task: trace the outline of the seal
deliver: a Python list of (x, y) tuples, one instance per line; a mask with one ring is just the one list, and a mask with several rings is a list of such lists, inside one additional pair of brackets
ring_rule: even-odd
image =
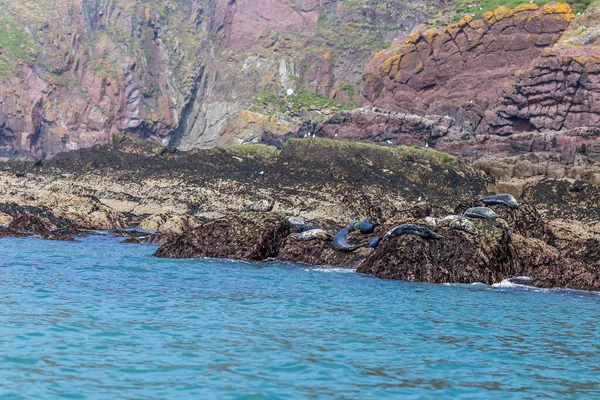
[(317, 239), (322, 240), (330, 240), (334, 237), (332, 234), (322, 229), (317, 228), (298, 233), (297, 238), (303, 241), (309, 241)]
[(473, 207), (465, 211), (464, 216), (474, 218), (480, 218), (485, 219), (494, 220), (499, 217), (498, 216), (494, 211), (489, 208), (485, 207)]
[(344, 251), (352, 251), (356, 249), (356, 245), (350, 245), (347, 241), (347, 234), (351, 231), (348, 227), (341, 230), (334, 236), (332, 245), (335, 250)]
[(244, 208), (245, 212), (246, 211), (269, 212), (273, 210), (275, 202), (273, 199), (268, 198), (266, 199), (262, 199), (256, 202), (246, 205)]
[(289, 223), (294, 226), (303, 225), (307, 225), (307, 222), (303, 219), (298, 217), (288, 216), (286, 218)]
[(427, 225), (431, 227), (437, 227), (438, 225), (441, 221), (439, 218), (429, 217), (425, 217), (424, 220)]
[(441, 239), (442, 237), (438, 235), (434, 232), (425, 227), (412, 224), (404, 224), (395, 227), (388, 231), (384, 237), (385, 238), (391, 238), (406, 234), (418, 236), (427, 239)]
[(505, 194), (500, 194), (485, 196), (482, 198), (482, 202), (486, 205), (504, 205), (510, 208), (518, 208), (519, 204), (513, 196), (509, 194), (503, 193)]
[(451, 229), (460, 230), (472, 234), (476, 234), (477, 232), (475, 227), (473, 223), (463, 216), (455, 215), (451, 215), (442, 219), (442, 224), (447, 224)]
[(348, 233), (353, 232), (360, 229), (360, 226), (361, 222), (357, 220), (354, 220), (350, 222), (348, 226)]
[(300, 225), (297, 225), (296, 228), (298, 233), (301, 233), (312, 230), (319, 229), (318, 227), (310, 225), (304, 224)]
[(369, 234), (373, 233), (375, 229), (378, 224), (370, 218), (367, 218), (360, 222), (359, 227), (361, 233), (364, 234)]
[(369, 247), (375, 249), (379, 244), (381, 240), (379, 237), (373, 237), (370, 242), (369, 245)]

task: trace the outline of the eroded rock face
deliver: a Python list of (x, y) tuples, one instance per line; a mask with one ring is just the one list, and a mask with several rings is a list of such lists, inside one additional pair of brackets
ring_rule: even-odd
[[(429, 145), (449, 153), (478, 158), (489, 155), (500, 157), (528, 155), (546, 161), (549, 154), (552, 161), (571, 165), (582, 159), (592, 163), (600, 161), (600, 132), (597, 126), (600, 121), (600, 61), (593, 46), (569, 47), (564, 40), (559, 44), (562, 35), (575, 18), (566, 4), (558, 3), (541, 7), (530, 4), (511, 9), (502, 7), (478, 20), (467, 18), (442, 30), (417, 31), (405, 40), (380, 53), (371, 61), (364, 74), (364, 105), (378, 106), (376, 111), (356, 111), (335, 116), (318, 127), (319, 131), (353, 139), (379, 141), (383, 138), (396, 142)], [(416, 128), (405, 121), (424, 121)]]
[(597, 142), (600, 134), (597, 128), (600, 121), (600, 59), (596, 50), (583, 48), (579, 49), (548, 50), (537, 60), (532, 68), (515, 82), (512, 92), (506, 94), (497, 106), (487, 112), (481, 129), (496, 135), (538, 131), (567, 131), (582, 127), (596, 128), (577, 135), (562, 135), (552, 140), (562, 142), (561, 146), (571, 146), (575, 152), (588, 152), (597, 158), (600, 146)]
[(421, 114), (447, 115), (457, 120), (459, 124), (467, 123), (477, 127), (487, 108), (499, 98), (505, 84), (512, 82), (514, 73), (526, 67), (541, 54), (543, 48), (555, 44), (574, 18), (569, 7), (563, 4), (539, 7), (529, 4), (512, 10), (502, 7), (478, 20), (467, 17), (458, 23), (441, 30), (418, 31), (389, 49), (378, 54), (367, 67), (364, 74), (364, 105), (373, 105), (386, 109)]

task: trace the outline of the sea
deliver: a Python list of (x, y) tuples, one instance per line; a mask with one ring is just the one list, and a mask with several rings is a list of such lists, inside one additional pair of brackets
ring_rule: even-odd
[(497, 285), (440, 285), (381, 280), (345, 269), (270, 262), (250, 263), (208, 259), (178, 260), (152, 258), (156, 246), (119, 243), (123, 239), (107, 233), (78, 238), (73, 242), (44, 241), (33, 238), (0, 238), (0, 399), (433, 399), (573, 399), (600, 398), (600, 294), (560, 289), (540, 290), (504, 283)]

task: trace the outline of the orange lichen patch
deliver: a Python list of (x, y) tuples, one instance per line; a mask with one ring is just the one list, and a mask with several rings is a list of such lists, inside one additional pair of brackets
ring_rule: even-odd
[(564, 3), (555, 3), (551, 4), (547, 4), (543, 6), (543, 12), (546, 14), (568, 14), (572, 12), (571, 8), (568, 4)]
[(515, 11), (505, 6), (501, 6), (493, 12), (495, 19), (496, 17), (496, 21), (499, 21), (503, 19), (508, 18), (514, 15)]
[(469, 26), (475, 30), (483, 29), (486, 27), (485, 23), (482, 19), (479, 19), (475, 20), (470, 23), (469, 22)]
[(491, 11), (487, 11), (489, 12), (485, 12), (482, 16), (482, 20), (488, 25), (492, 25), (496, 22), (495, 20), (494, 13)]
[(461, 29), (458, 25), (454, 24), (450, 25), (449, 24), (446, 28), (446, 32), (449, 34), (452, 39), (455, 39), (458, 34), (461, 30)]
[(151, 20), (151, 13), (150, 8), (146, 7), (145, 10), (145, 17), (146, 23), (149, 23)]
[(421, 37), (421, 36), (420, 32), (415, 32), (408, 36), (405, 42), (405, 43), (409, 43), (416, 44), (419, 40)]
[(539, 7), (535, 4), (522, 4), (524, 5), (520, 5), (514, 8), (514, 12), (517, 13), (527, 11), (534, 11), (539, 9)]
[(431, 44), (433, 41), (439, 34), (435, 29), (430, 29), (426, 31), (421, 33), (421, 35), (425, 40), (428, 44)]
[(595, 73), (593, 74), (600, 72), (600, 57), (596, 55), (592, 55), (588, 57), (587, 57), (585, 65), (585, 71), (588, 73)]
[(401, 59), (401, 55), (399, 54), (394, 54), (393, 56), (388, 58), (384, 63), (381, 68), (381, 72), (385, 74), (389, 74), (391, 70), (394, 65), (398, 65)]
[(327, 61), (331, 60), (331, 54), (328, 52), (327, 52), (323, 55), (323, 59)]

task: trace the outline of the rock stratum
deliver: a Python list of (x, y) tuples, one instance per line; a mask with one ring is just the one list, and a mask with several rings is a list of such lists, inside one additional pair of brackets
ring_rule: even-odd
[(490, 156), (498, 158), (520, 157), (536, 164), (564, 164), (559, 167), (598, 163), (600, 147), (598, 124), (600, 116), (600, 59), (598, 55), (598, 38), (593, 33), (600, 8), (594, 3), (584, 15), (575, 16), (567, 4), (555, 3), (543, 5), (527, 4), (512, 9), (501, 7), (476, 19), (469, 16), (444, 28), (418, 29), (404, 40), (379, 53), (371, 60), (364, 73), (362, 109), (342, 112), (315, 126), (318, 135), (356, 140), (428, 145), (453, 154), (475, 158)]
[[(429, 149), (410, 146), (389, 147), (330, 139), (290, 139), (279, 152), (265, 146), (239, 146), (183, 152), (124, 136), (113, 144), (61, 154), (50, 160), (34, 162), (12, 161), (1, 164), (0, 183), (6, 189), (0, 196), (0, 236), (32, 236), (53, 240), (72, 240), (75, 236), (94, 234), (94, 229), (114, 229), (125, 238), (124, 243), (152, 243), (161, 245), (154, 255), (161, 257), (215, 257), (251, 261), (274, 260), (351, 268), (380, 278), (430, 282), (484, 283), (492, 284), (520, 276), (518, 282), (541, 287), (564, 287), (587, 290), (600, 290), (600, 223), (598, 186), (561, 179), (534, 180), (524, 187), (518, 210), (494, 205), (498, 220), (473, 220), (474, 228), (470, 233), (443, 226), (431, 228), (443, 238), (434, 241), (408, 235), (383, 240), (375, 250), (368, 246), (373, 236), (383, 237), (391, 227), (408, 223), (426, 226), (425, 218), (459, 214), (478, 203), (482, 195), (504, 189), (481, 169), (448, 154)], [(329, 238), (301, 241), (289, 216), (334, 234), (354, 219), (371, 218), (378, 223), (373, 234), (350, 233), (347, 240), (357, 248), (351, 252), (335, 250)], [(266, 198), (274, 200), (274, 209), (261, 212), (244, 210), (245, 205)], [(133, 231), (120, 231), (124, 228), (137, 228)]]
[(301, 110), (315, 103), (314, 115), (321, 115), (319, 110), (339, 106), (351, 107), (356, 101), (362, 70), (374, 51), (384, 48), (396, 37), (400, 37), (433, 14), (436, 1), (391, 0), (372, 2), (364, 0), (341, 1), (337, 0), (205, 0), (142, 1), (138, 0), (0, 0), (0, 157), (48, 158), (60, 152), (110, 143), (115, 132), (131, 133), (182, 149), (205, 148), (254, 140), (264, 129), (285, 131), (294, 127), (304, 115)]

